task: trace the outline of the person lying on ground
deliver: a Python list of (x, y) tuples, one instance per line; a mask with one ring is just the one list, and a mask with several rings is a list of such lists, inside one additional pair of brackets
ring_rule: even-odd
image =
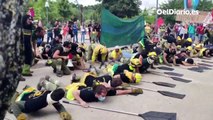
[(182, 57), (177, 59), (176, 58), (176, 63), (179, 64), (186, 66), (190, 66), (197, 65), (193, 62), (195, 61), (191, 58), (188, 58)]
[(121, 85), (123, 83), (121, 82), (128, 83), (139, 83), (142, 79), (142, 75), (139, 73), (135, 73), (127, 71), (129, 70), (124, 70), (124, 72), (116, 75), (114, 76), (110, 76), (112, 75), (107, 74), (100, 76), (98, 76), (97, 72), (91, 72), (95, 70), (90, 70), (90, 71), (84, 74), (82, 78), (77, 77), (76, 74), (72, 75), (73, 76), (71, 81), (80, 81), (82, 83), (86, 84), (86, 86), (90, 87), (96, 83), (96, 82), (100, 83), (104, 82), (108, 84), (112, 87), (115, 88)]
[(44, 91), (42, 92), (38, 91), (34, 88), (27, 86), (28, 87), (24, 88), (23, 92), (19, 93), (18, 97), (17, 97), (15, 102), (11, 104), (13, 105), (11, 107), (13, 113), (17, 119), (18, 120), (26, 120), (28, 119), (26, 114), (35, 112), (40, 110), (48, 106), (49, 105), (53, 105), (59, 113), (62, 120), (71, 120), (71, 116), (66, 110), (63, 105), (59, 102), (64, 96), (65, 95), (65, 91), (62, 89), (57, 89), (51, 92), (52, 91)]
[[(89, 102), (101, 102), (105, 101), (106, 97), (109, 96), (121, 95), (128, 94), (141, 94), (143, 93), (142, 89), (130, 89), (122, 90), (108, 89), (103, 85), (97, 85), (92, 88), (90, 87), (84, 88), (78, 84), (81, 84), (79, 83), (73, 83), (66, 89), (67, 91), (66, 98), (69, 100), (77, 100), (82, 107), (88, 107), (90, 106), (86, 103)], [(82, 89), (79, 89), (80, 88)]]
[[(99, 84), (103, 85), (109, 89), (114, 88), (115, 88), (121, 85), (122, 83), (121, 79), (112, 77), (109, 75), (97, 76), (92, 73), (85, 73), (81, 79), (80, 78), (80, 83), (82, 83), (86, 85), (88, 87), (93, 87), (95, 85)], [(75, 79), (74, 77), (73, 79)]]
[(196, 65), (193, 59), (188, 56), (187, 54), (187, 50), (182, 50), (180, 53), (175, 55), (176, 57), (175, 56), (176, 62), (176, 64), (180, 64), (186, 66), (191, 66)]
[(193, 43), (192, 38), (188, 38), (185, 40), (184, 41), (181, 45), (182, 48), (186, 48), (190, 46), (192, 46), (192, 41)]
[(174, 47), (173, 45), (168, 48), (170, 49), (165, 50), (163, 54), (163, 60), (166, 65), (171, 66), (173, 66), (169, 63), (174, 63), (172, 64), (177, 65), (175, 59), (176, 61), (175, 57), (176, 53), (176, 50), (175, 45)]
[(161, 50), (159, 51), (156, 47), (155, 50), (150, 52), (146, 54), (142, 52), (143, 53), (138, 53), (132, 56), (132, 60), (134, 58), (138, 58), (141, 62), (142, 60), (142, 66), (139, 67), (138, 70), (139, 68), (139, 73), (143, 73), (146, 72), (147, 69), (151, 66), (152, 69), (155, 69), (154, 64), (154, 63), (157, 59), (157, 53), (154, 51), (158, 51), (161, 52)]
[(109, 73), (111, 75), (116, 75), (124, 72), (124, 70), (128, 70), (128, 71), (137, 73), (139, 71), (139, 67), (142, 65), (142, 61), (136, 58), (135, 59), (131, 59), (129, 64), (121, 64), (123, 65), (116, 64), (112, 65), (110, 64), (109, 63), (105, 69), (106, 73)]
[(210, 49), (206, 48), (202, 48), (199, 52), (199, 57), (198, 55), (199, 58), (208, 57), (206, 58), (210, 57)]

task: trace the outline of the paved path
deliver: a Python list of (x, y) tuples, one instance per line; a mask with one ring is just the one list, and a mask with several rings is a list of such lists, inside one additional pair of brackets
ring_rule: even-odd
[[(213, 87), (213, 80), (212, 78), (213, 74), (213, 70), (208, 70), (202, 73), (190, 71), (183, 67), (175, 67), (175, 72), (183, 74), (185, 78), (193, 79), (191, 83), (183, 83), (174, 81), (169, 78), (164, 77), (150, 74), (146, 74), (143, 76), (143, 80), (148, 81), (156, 81), (169, 82), (178, 85), (174, 88), (169, 88), (157, 86), (152, 84), (144, 83), (140, 83), (138, 86), (146, 88), (150, 88), (156, 90), (165, 90), (180, 93), (186, 94), (186, 96), (183, 100), (166, 97), (156, 93), (145, 91), (144, 90), (144, 94), (136, 96), (129, 95), (125, 95), (112, 97), (108, 97), (104, 103), (90, 103), (90, 105), (113, 109), (121, 110), (125, 111), (138, 113), (142, 113), (150, 111), (171, 112), (177, 113), (178, 120), (212, 120), (213, 110), (213, 93), (212, 95)], [(115, 113), (107, 112), (88, 108), (84, 108), (76, 106), (64, 104), (66, 108), (72, 116), (74, 120), (141, 120), (142, 118), (136, 116), (132, 116)], [(35, 87), (39, 80), (39, 78), (49, 75), (54, 79), (58, 79), (65, 84), (69, 84), (70, 76), (64, 76), (61, 78), (56, 77), (53, 73), (51, 67), (44, 66), (45, 61), (40, 61), (37, 65), (33, 67), (33, 77), (27, 77), (25, 82), (20, 82), (18, 89), (19, 92), (25, 85), (30, 85)], [(60, 118), (56, 111), (52, 106), (48, 106), (48, 107), (36, 113), (29, 115), (30, 120), (59, 120)], [(15, 120), (14, 116), (8, 113), (5, 120)], [(73, 71), (79, 75), (84, 73), (81, 71)], [(197, 59), (198, 63), (202, 60)], [(157, 71), (162, 71), (161, 69)]]

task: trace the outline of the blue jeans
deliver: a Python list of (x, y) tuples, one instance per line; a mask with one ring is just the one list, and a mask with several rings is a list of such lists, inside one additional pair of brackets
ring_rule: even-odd
[(198, 36), (200, 41), (203, 41), (204, 35), (203, 34), (199, 34), (199, 36)]
[(52, 41), (53, 37), (53, 33), (52, 32), (48, 32), (47, 35), (47, 44), (48, 44)]
[(85, 38), (86, 32), (85, 31), (81, 33), (81, 43), (84, 43), (85, 42)]
[(190, 38), (194, 41), (195, 39), (195, 34), (193, 33), (189, 33), (188, 36)]
[(73, 42), (79, 43), (78, 42), (78, 32), (74, 32)]

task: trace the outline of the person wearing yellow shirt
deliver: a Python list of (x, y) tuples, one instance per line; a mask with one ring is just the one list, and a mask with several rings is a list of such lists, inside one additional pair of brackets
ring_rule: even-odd
[(110, 55), (110, 59), (113, 61), (120, 61), (123, 55), (122, 54), (122, 50), (118, 47), (120, 46), (116, 46), (115, 48), (116, 49), (112, 51)]
[(100, 44), (99, 44), (96, 46), (95, 47), (93, 51), (92, 58), (92, 63), (94, 63), (96, 61), (102, 62), (107, 61), (108, 49), (104, 46)]

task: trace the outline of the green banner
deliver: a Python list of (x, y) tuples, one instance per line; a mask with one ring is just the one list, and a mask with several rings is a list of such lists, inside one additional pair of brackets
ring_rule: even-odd
[(104, 45), (108, 47), (113, 47), (117, 45), (121, 46), (124, 45), (128, 45), (133, 44), (139, 42), (142, 38), (144, 34), (144, 18), (141, 16), (130, 19), (123, 19), (119, 18), (111, 13), (107, 10), (106, 9), (102, 9), (101, 18), (101, 44)]

